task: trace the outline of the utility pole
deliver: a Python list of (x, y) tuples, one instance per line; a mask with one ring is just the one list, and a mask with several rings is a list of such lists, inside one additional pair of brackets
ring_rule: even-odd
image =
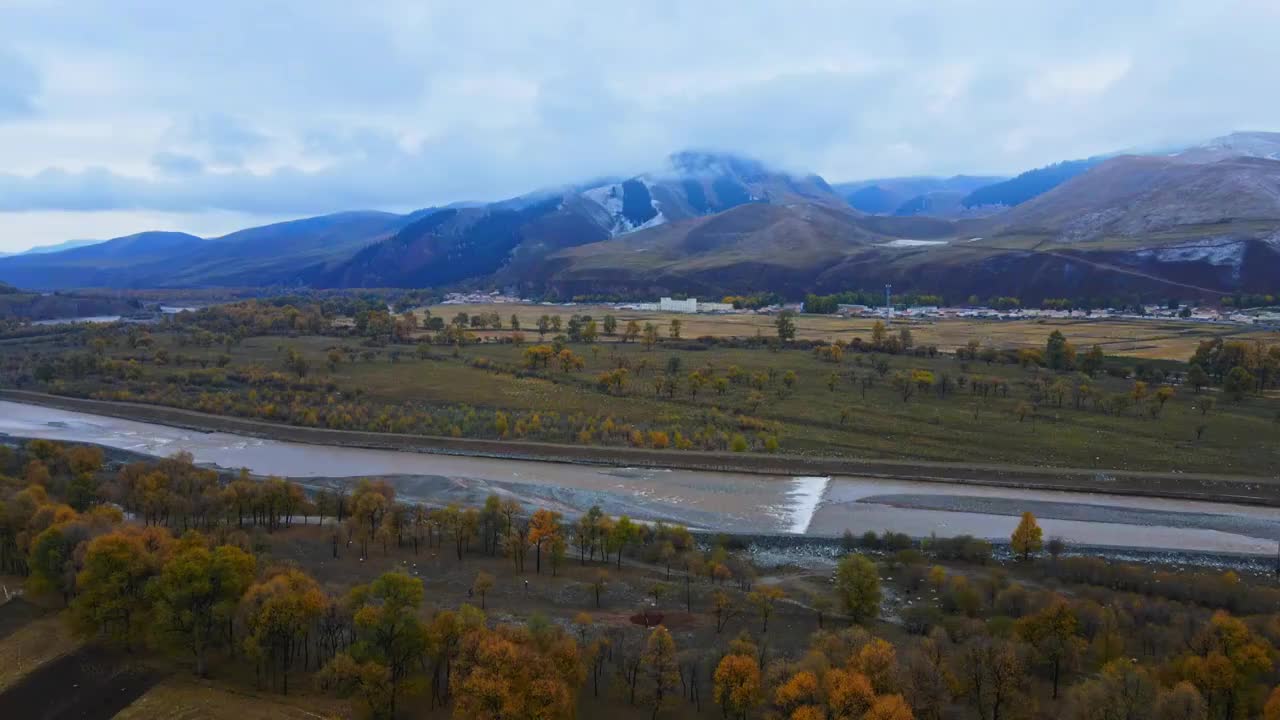
[(891, 290), (893, 285), (887, 283), (885, 286), (885, 311), (886, 325), (890, 324), (892, 320)]

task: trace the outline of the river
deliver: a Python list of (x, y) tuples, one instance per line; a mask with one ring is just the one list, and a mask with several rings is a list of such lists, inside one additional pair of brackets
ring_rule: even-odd
[(916, 536), (969, 534), (992, 539), (1007, 539), (1023, 510), (1035, 512), (1047, 537), (1061, 537), (1069, 544), (1273, 555), (1280, 540), (1280, 512), (1269, 508), (1214, 502), (850, 477), (792, 477), (664, 469), (612, 467), (301, 444), (184, 429), (9, 402), (0, 402), (0, 433), (70, 442), (87, 442), (157, 456), (186, 451), (198, 462), (232, 469), (244, 467), (257, 474), (289, 476), (313, 487), (347, 485), (362, 476), (391, 476), (402, 499), (429, 502), (473, 502), (493, 491), (572, 514), (598, 503), (606, 512), (650, 520), (664, 519), (702, 529), (741, 533), (790, 533), (833, 537), (849, 529), (856, 534), (887, 529)]

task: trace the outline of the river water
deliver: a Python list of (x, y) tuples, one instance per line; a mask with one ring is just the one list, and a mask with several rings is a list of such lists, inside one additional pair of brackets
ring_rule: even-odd
[(86, 442), (158, 456), (187, 451), (199, 462), (232, 469), (244, 467), (257, 474), (290, 476), (315, 487), (341, 485), (363, 476), (393, 476), (401, 498), (431, 502), (473, 501), (492, 491), (574, 514), (598, 503), (606, 512), (651, 520), (664, 519), (703, 529), (742, 533), (790, 533), (836, 537), (847, 529), (857, 534), (888, 529), (915, 536), (968, 534), (993, 539), (1008, 539), (1023, 509), (1035, 512), (1047, 537), (1058, 536), (1070, 544), (1274, 555), (1280, 536), (1280, 512), (1274, 509), (1224, 503), (848, 477), (793, 477), (662, 469), (614, 467), (429, 454), (292, 443), (221, 433), (209, 433), (9, 402), (0, 402), (0, 433), (70, 442)]

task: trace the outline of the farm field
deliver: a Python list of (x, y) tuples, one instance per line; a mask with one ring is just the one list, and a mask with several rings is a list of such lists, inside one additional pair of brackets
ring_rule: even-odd
[[(850, 353), (837, 365), (804, 351), (714, 347), (703, 350), (673, 350), (661, 343), (651, 351), (636, 343), (601, 343), (573, 348), (585, 363), (582, 370), (524, 372), (524, 348), (508, 344), (487, 343), (435, 349), (426, 361), (405, 349), (393, 363), (394, 346), (377, 350), (372, 357), (325, 368), (327, 350), (342, 341), (323, 336), (291, 338), (253, 337), (232, 348), (230, 367), (280, 368), (285, 350), (296, 350), (316, 369), (311, 376), (378, 406), (461, 407), (508, 413), (520, 419), (550, 413), (599, 425), (608, 420), (668, 434), (742, 434), (755, 446), (774, 436), (781, 452), (802, 455), (1275, 476), (1280, 470), (1280, 406), (1273, 397), (1231, 402), (1215, 389), (1178, 388), (1156, 417), (1135, 404), (1118, 413), (1098, 409), (1090, 399), (1076, 408), (1068, 388), (1060, 401), (1046, 397), (1021, 417), (1033, 385), (1078, 382), (1077, 376), (1012, 365), (963, 362), (949, 356), (921, 357)], [(735, 369), (745, 377), (774, 377), (757, 390), (747, 383), (730, 383), (722, 392), (709, 385), (692, 394), (685, 376), (704, 367), (723, 378)], [(893, 383), (895, 372), (923, 370), (952, 384), (949, 393), (915, 392), (908, 398)], [(621, 391), (601, 389), (597, 376), (621, 364), (630, 366), (628, 383)], [(1132, 391), (1133, 380), (1099, 375), (1091, 383), (1108, 397)], [(174, 373), (172, 367), (144, 365), (139, 383), (161, 385)], [(653, 385), (675, 361), (683, 383), (673, 395)], [(973, 381), (1003, 383), (1009, 393), (974, 394)], [(513, 421), (508, 440), (540, 439), (535, 433), (516, 434)], [(175, 355), (183, 350), (162, 335), (156, 341)], [(736, 412), (753, 419), (751, 429), (742, 429)], [(474, 430), (482, 436), (497, 436), (492, 426)], [(788, 371), (796, 375), (790, 387), (782, 379)], [(580, 441), (571, 434), (554, 440)]]
[[(1219, 337), (1245, 341), (1280, 342), (1280, 333), (1241, 326), (1208, 324), (1165, 320), (1077, 319), (997, 320), (975, 319), (897, 319), (892, 322), (894, 328), (909, 326), (918, 344), (933, 344), (947, 353), (975, 338), (983, 345), (1017, 348), (1043, 347), (1044, 337), (1057, 328), (1081, 347), (1099, 344), (1108, 355), (1157, 360), (1187, 360), (1201, 340)], [(688, 314), (619, 310), (608, 306), (587, 304), (572, 306), (502, 303), (498, 304), (452, 304), (428, 306), (425, 310), (448, 321), (461, 311), (470, 315), (498, 313), (506, 329), (513, 314), (517, 316), (526, 335), (535, 328), (539, 316), (584, 314), (599, 318), (612, 313), (623, 326), (630, 320), (654, 323), (665, 329), (673, 318), (682, 320), (684, 338), (773, 336), (776, 316), (763, 314)], [(830, 342), (869, 337), (876, 318), (844, 318), (835, 316), (804, 314), (796, 316), (797, 338)], [(476, 331), (493, 338), (509, 335), (509, 331)]]
[[(1103, 346), (1134, 334), (1121, 323), (921, 325), (866, 328), (832, 317), (798, 317), (796, 333), (844, 324), (851, 337), (836, 344), (802, 338), (782, 344), (766, 333), (777, 318), (758, 316), (688, 316), (670, 321), (719, 323), (723, 336), (698, 339), (698, 325), (652, 326), (648, 337), (623, 341), (628, 316), (617, 317), (615, 333), (575, 338), (566, 318), (560, 331), (538, 332), (536, 317), (520, 320), (520, 334), (451, 325), (436, 334), (392, 325), (347, 327), (337, 318), (312, 317), (302, 325), (299, 310), (248, 303), (206, 310), (179, 323), (75, 329), (0, 342), (0, 383), (9, 388), (103, 400), (143, 403), (306, 427), (379, 433), (689, 452), (734, 452), (815, 458), (912, 461), (1266, 477), (1280, 477), (1279, 336), (1212, 338), (1213, 376), (1190, 376), (1187, 350), (1209, 336), (1171, 334), (1169, 327), (1153, 324), (1128, 343), (1184, 354), (1177, 360), (1155, 360), (1110, 353)], [(1255, 370), (1235, 386), (1229, 390), (1223, 379), (1240, 362)], [(1044, 355), (1052, 337), (1070, 357), (1052, 364)], [(921, 338), (944, 331), (950, 334), (941, 346)]]

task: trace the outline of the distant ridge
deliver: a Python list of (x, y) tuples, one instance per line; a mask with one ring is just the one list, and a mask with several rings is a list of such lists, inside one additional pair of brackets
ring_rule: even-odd
[(674, 154), (648, 173), (565, 184), (490, 203), (462, 202), (401, 214), (372, 211), (345, 212), (266, 225), (207, 239), (183, 233), (147, 232), (80, 247), (0, 258), (0, 281), (40, 291), (82, 287), (151, 288), (286, 286), (332, 288), (376, 287), (499, 288), (534, 296), (652, 296), (664, 293), (717, 295), (768, 290), (792, 296), (894, 284), (896, 288), (969, 296), (1076, 297), (1086, 294), (1276, 292), (1280, 276), (1280, 162), (1280, 133), (1234, 133), (1199, 144), (1142, 155), (1101, 156), (1051, 165), (1008, 179), (979, 176), (887, 178), (832, 185), (820, 176), (781, 172), (755, 159), (726, 153), (691, 151)]

